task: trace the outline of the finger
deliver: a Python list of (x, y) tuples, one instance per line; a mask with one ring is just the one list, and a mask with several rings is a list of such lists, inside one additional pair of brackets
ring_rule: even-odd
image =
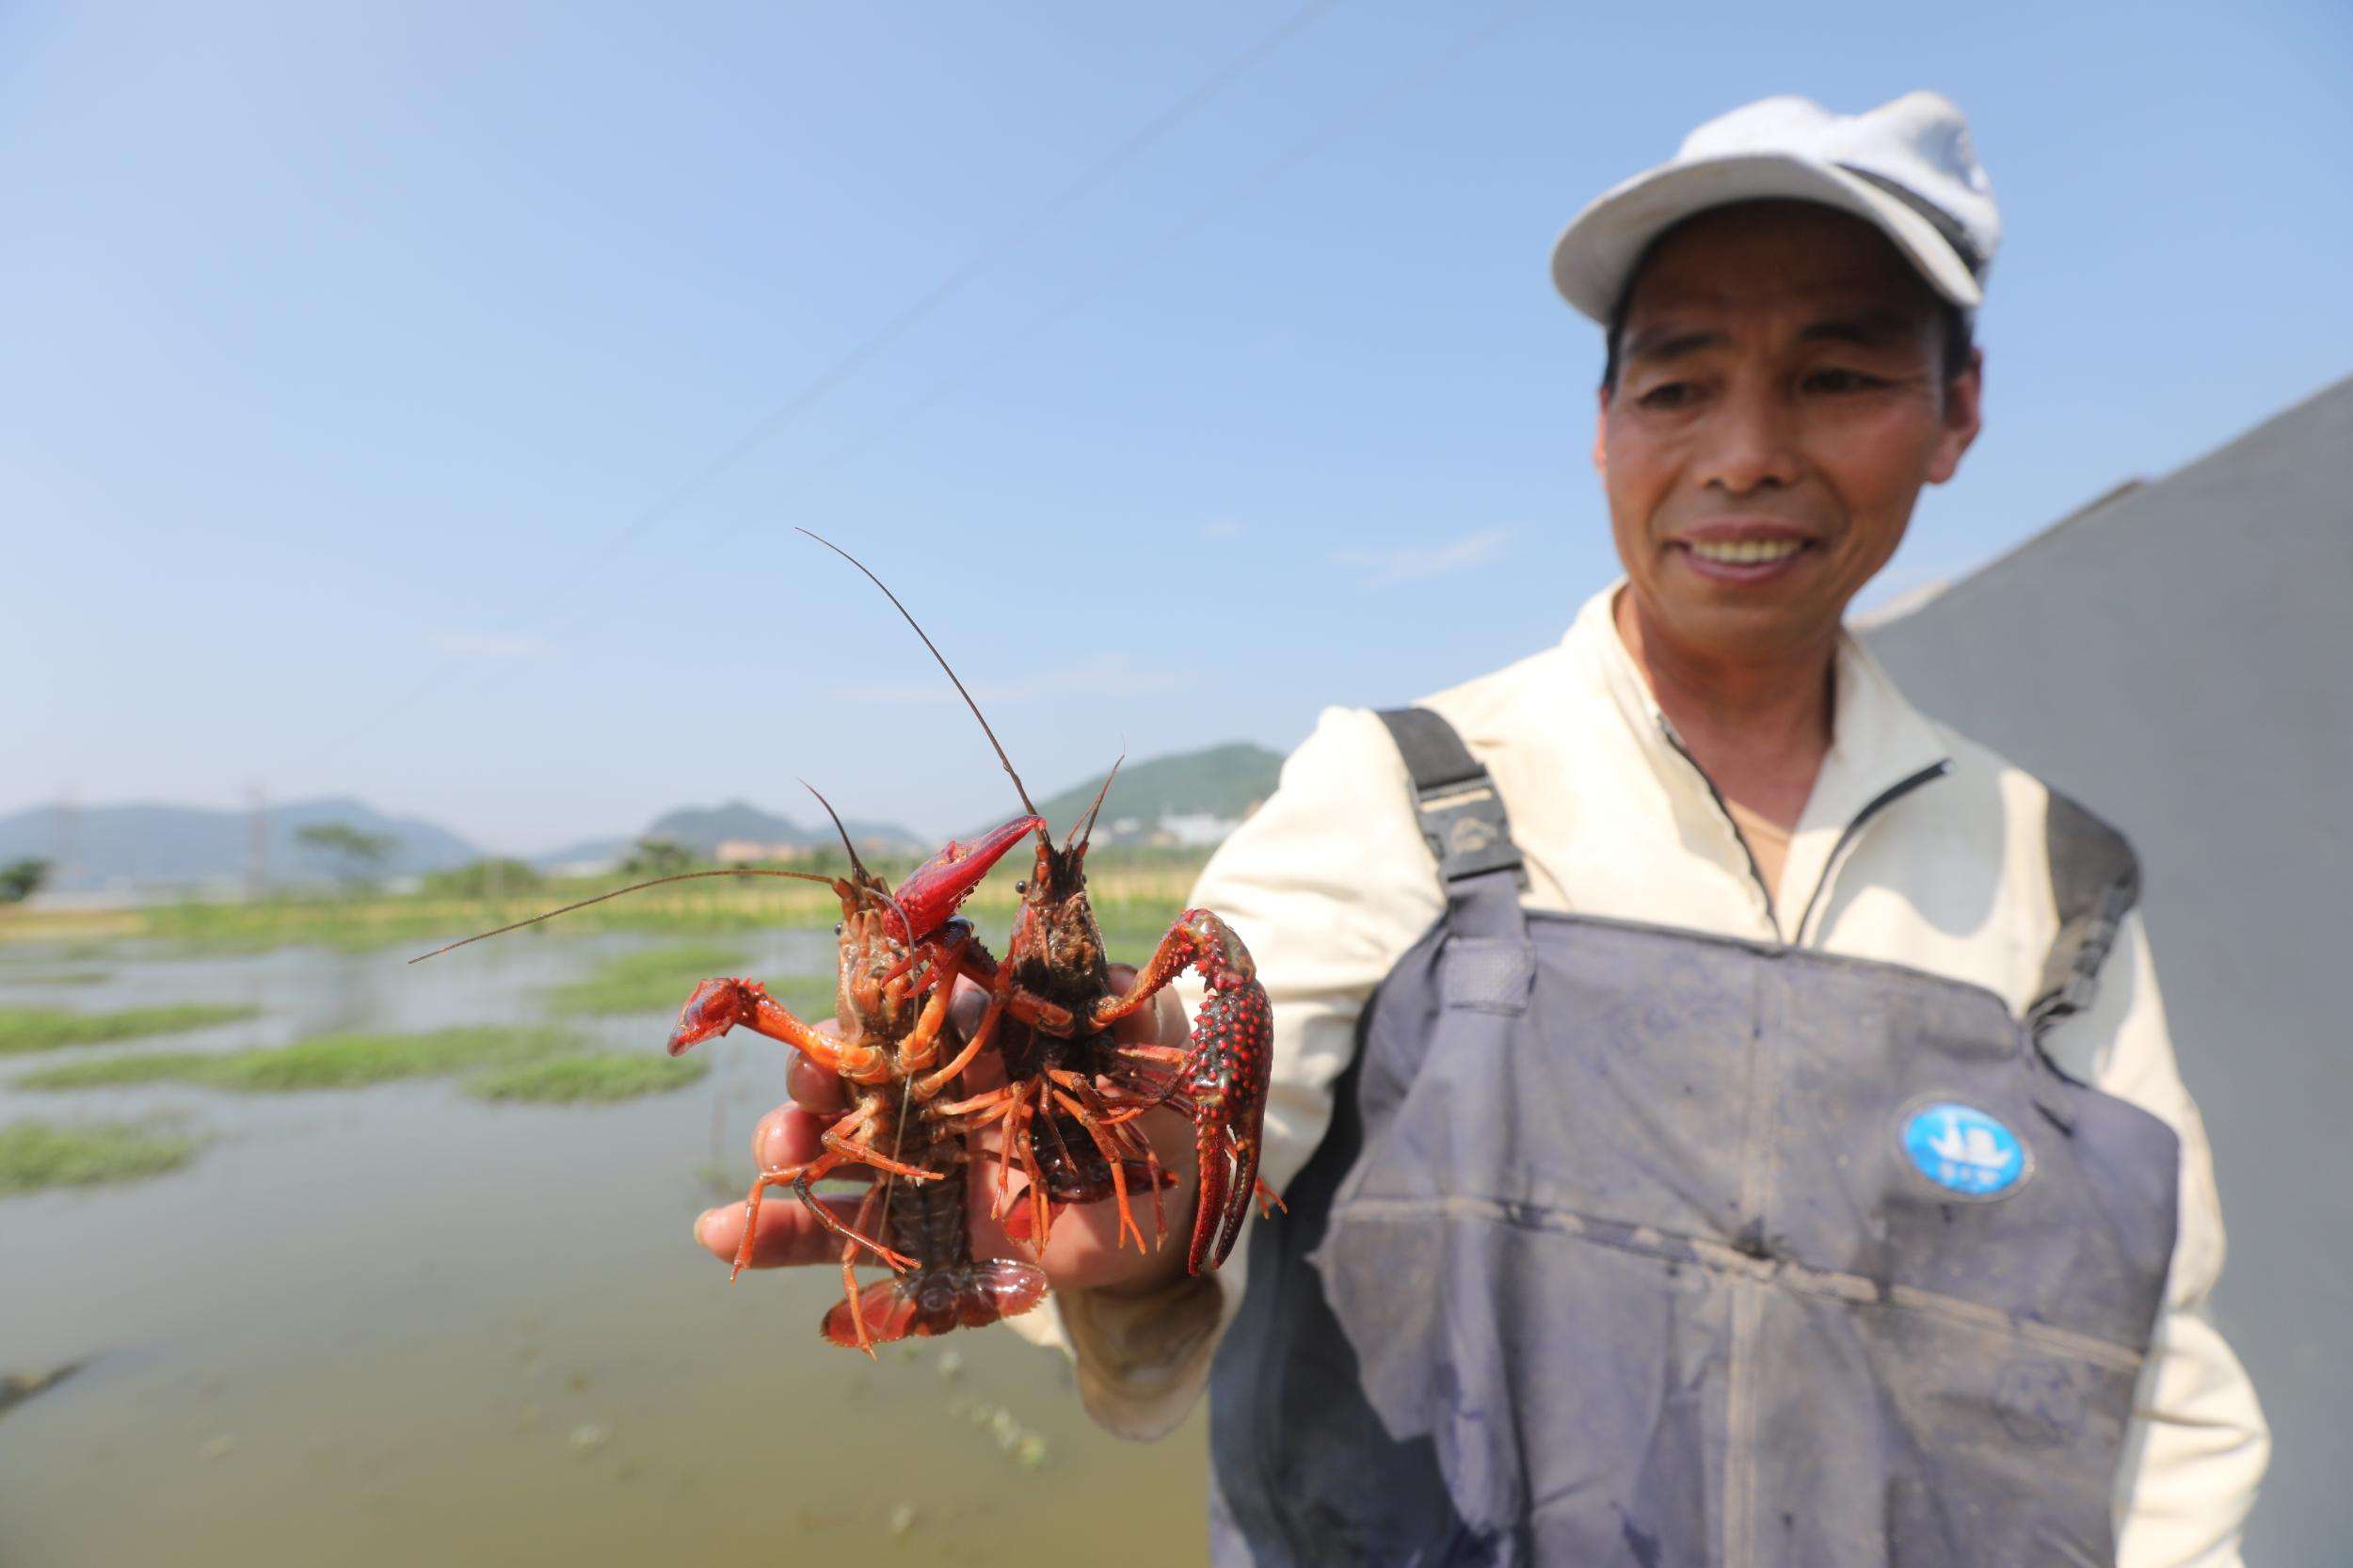
[(968, 1039), (979, 1028), (987, 1006), (989, 994), (985, 989), (960, 973), (955, 980), (949, 1011), (949, 1022), (961, 1037)]
[[(752, 1138), (752, 1156), (760, 1170), (776, 1170), (808, 1163), (823, 1152), (822, 1137), (826, 1119), (814, 1116), (797, 1105), (787, 1105), (771, 1112), (757, 1124)], [(856, 1176), (864, 1168), (842, 1167), (840, 1174), (845, 1176)]]
[(804, 1110), (819, 1117), (832, 1117), (848, 1108), (848, 1088), (840, 1078), (796, 1051), (788, 1069), (787, 1087), (792, 1101)]
[(961, 1077), (959, 1093), (969, 1095), (978, 1095), (1001, 1086), (1006, 1080), (1003, 1058), (1000, 1052), (1006, 1044), (1005, 1033), (1026, 1028), (1008, 1018), (1000, 1019), (999, 1035), (994, 1046), (984, 1050), (967, 1066)]
[[(1158, 1044), (1180, 1047), (1186, 1042), (1187, 1027), (1181, 1005), (1171, 991), (1164, 988), (1154, 995), (1149, 1004), (1112, 1025), (1112, 1039), (1122, 1044)], [(1138, 972), (1133, 966), (1113, 963), (1109, 969), (1110, 991), (1116, 996), (1126, 996), (1134, 989)]]
[[(1016, 1241), (1005, 1235), (1003, 1218), (994, 1213), (1000, 1169), (996, 1159), (985, 1155), (976, 1161), (970, 1186), (972, 1243), (977, 1256), (1015, 1257), (1043, 1266), (1057, 1288), (1131, 1288), (1140, 1280), (1180, 1272), (1195, 1204), (1194, 1141), (1191, 1124), (1172, 1112), (1151, 1112), (1137, 1125), (1153, 1144), (1164, 1168), (1177, 1177), (1177, 1185), (1160, 1194), (1165, 1232), (1155, 1219), (1153, 1195), (1140, 1187), (1130, 1189), (1130, 1208), (1150, 1249), (1143, 1253), (1121, 1235), (1114, 1200), (1066, 1207), (1055, 1218), (1044, 1254), (1026, 1241)], [(1016, 1169), (1008, 1183), (1015, 1195), (1005, 1211), (1008, 1216), (1026, 1202), (1026, 1177)]]
[[(748, 1266), (759, 1268), (839, 1262), (844, 1240), (824, 1227), (790, 1191), (772, 1192), (760, 1208)], [(732, 1262), (742, 1241), (748, 1205), (741, 1201), (711, 1208), (698, 1217), (693, 1229), (696, 1240), (717, 1258)], [(818, 1201), (845, 1224), (854, 1224), (861, 1195), (820, 1195)]]
[[(979, 1094), (1000, 1085), (1004, 1080), (1001, 1054), (1008, 1032), (1022, 1028), (1008, 1016), (1000, 1014), (994, 1041), (960, 1074), (958, 1094)], [(968, 1041), (980, 1028), (992, 998), (988, 989), (958, 974), (952, 990), (948, 1021), (959, 1041)]]

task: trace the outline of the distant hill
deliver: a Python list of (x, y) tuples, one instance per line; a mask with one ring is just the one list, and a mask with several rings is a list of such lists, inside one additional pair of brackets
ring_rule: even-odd
[[(1237, 821), (1274, 791), (1283, 755), (1253, 743), (1241, 742), (1122, 764), (1105, 800), (1096, 838), (1106, 842), (1144, 836), (1164, 817), (1198, 816)], [(1066, 832), (1093, 801), (1103, 777), (1098, 775), (1036, 804), (1058, 836)], [(1119, 832), (1114, 825), (1129, 824), (1134, 827)]]
[(576, 841), (547, 851), (527, 856), (529, 863), (543, 871), (552, 871), (561, 868), (611, 865), (623, 859), (630, 854), (635, 840), (608, 836)]
[[(35, 808), (0, 818), (0, 863), (29, 856), (61, 861), (54, 887), (78, 889), (237, 879), (246, 874), (250, 857), (251, 817), (242, 810), (140, 803), (73, 808), (69, 814), (56, 806)], [(478, 848), (437, 824), (417, 819), (389, 817), (357, 799), (336, 797), (275, 804), (266, 809), (266, 872), (276, 885), (329, 880), (335, 867), (296, 840), (301, 827), (332, 822), (394, 840), (380, 870), (387, 875), (402, 876), (452, 868), (480, 857)]]
[[(741, 800), (712, 807), (680, 808), (667, 812), (648, 826), (638, 837), (669, 840), (700, 856), (710, 856), (722, 841), (736, 840), (812, 846), (836, 844), (839, 840), (832, 823), (812, 806), (813, 822), (806, 825), (789, 817), (766, 811)], [(899, 824), (845, 817), (843, 825), (861, 849), (870, 846), (922, 853), (926, 847), (922, 838)]]
[[(138, 803), (74, 808), (40, 807), (0, 817), (0, 863), (26, 857), (61, 860), (52, 886), (67, 890), (236, 882), (248, 872), (252, 818), (244, 810)], [(1128, 763), (1122, 768), (1104, 808), (1098, 841), (1132, 840), (1151, 836), (1168, 817), (1231, 822), (1273, 792), (1282, 757), (1261, 745), (1238, 743)], [(357, 798), (330, 797), (270, 805), (265, 813), (267, 879), (279, 886), (329, 881), (336, 865), (296, 840), (305, 826), (334, 823), (392, 840), (379, 873), (395, 878), (452, 869), (484, 857), (484, 850), (432, 822), (387, 815)], [(837, 841), (832, 825), (812, 804), (807, 822), (735, 801), (667, 811), (633, 837), (587, 840), (531, 857), (540, 867), (617, 860), (641, 838), (670, 839), (699, 857), (711, 857), (723, 841), (827, 847)], [(844, 824), (861, 849), (925, 855), (936, 844), (896, 823), (851, 818)], [(1041, 801), (1040, 808), (1059, 833), (1067, 829), (1094, 797), (1099, 776)]]

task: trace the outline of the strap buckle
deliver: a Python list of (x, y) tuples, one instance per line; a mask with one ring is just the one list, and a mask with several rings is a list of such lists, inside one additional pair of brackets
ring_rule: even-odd
[(1482, 775), (1476, 779), (1451, 782), (1416, 791), (1422, 835), (1439, 867), (1442, 879), (1449, 883), (1494, 872), (1524, 869), (1524, 860), (1509, 833), (1507, 820), (1493, 783)]

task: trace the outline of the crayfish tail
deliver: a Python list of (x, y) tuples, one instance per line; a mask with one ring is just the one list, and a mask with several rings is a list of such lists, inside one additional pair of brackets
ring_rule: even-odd
[[(920, 1271), (870, 1285), (859, 1295), (857, 1313), (864, 1320), (868, 1338), (874, 1343), (944, 1334), (958, 1328), (979, 1327), (1031, 1310), (1045, 1299), (1048, 1286), (1045, 1272), (1034, 1266), (1011, 1260), (990, 1260)], [(849, 1303), (841, 1301), (826, 1311), (820, 1329), (831, 1343), (858, 1349), (857, 1326)]]

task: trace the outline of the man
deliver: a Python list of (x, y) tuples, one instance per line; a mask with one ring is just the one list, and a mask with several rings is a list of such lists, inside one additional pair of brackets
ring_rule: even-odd
[[(1922, 486), (1951, 478), (1978, 429), (1983, 368), (1970, 333), (1999, 219), (1958, 109), (1921, 92), (1851, 119), (1772, 99), (1700, 127), (1674, 160), (1607, 194), (1566, 229), (1553, 257), (1560, 290), (1609, 333), (1594, 453), (1626, 578), (1588, 602), (1559, 647), (1393, 714), (1327, 710), (1270, 802), (1220, 850), (1195, 892), (1250, 942), (1276, 1010), (1276, 1066), (1263, 1174), (1290, 1202), (1215, 1279), (1182, 1280), (1171, 1256), (1121, 1254), (1083, 1211), (1048, 1250), (1060, 1320), (1090, 1410), (1115, 1432), (1157, 1436), (1210, 1384), (1218, 1561), (1642, 1564), (2232, 1564), (2268, 1443), (2248, 1380), (2201, 1312), (2221, 1265), (2221, 1222), (2201, 1127), (2175, 1072), (2125, 845), (2080, 807), (1913, 711), (1840, 625), (1848, 602), (1895, 552)], [(799, 1220), (779, 1220), (761, 1258), (814, 1261), (826, 1251)], [(794, 1159), (814, 1124), (789, 1111), (763, 1127), (763, 1159)], [(741, 1220), (713, 1210), (703, 1240), (731, 1253)]]

